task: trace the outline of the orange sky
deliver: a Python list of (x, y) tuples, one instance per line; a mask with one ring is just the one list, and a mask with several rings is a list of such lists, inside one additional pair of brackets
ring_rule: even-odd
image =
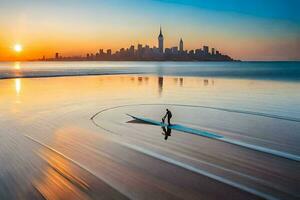
[[(43, 56), (54, 57), (55, 52), (59, 52), (63, 56), (80, 55), (84, 56), (88, 53), (95, 53), (99, 48), (117, 50), (123, 47), (128, 47), (132, 44), (136, 45), (139, 43), (157, 46), (157, 38), (160, 24), (162, 26), (165, 39), (165, 47), (178, 46), (179, 38), (183, 38), (185, 49), (193, 49), (200, 48), (204, 45), (209, 45), (236, 59), (249, 60), (300, 60), (300, 26), (298, 22), (277, 18), (264, 17), (235, 12), (222, 11), (187, 5), (169, 4), (158, 1), (129, 1), (126, 5), (117, 0), (109, 2), (95, 2), (91, 0), (83, 2), (75, 0), (72, 4), (68, 1), (39, 2), (30, 0), (26, 3), (18, 0), (13, 2), (5, 0), (0, 9), (1, 16), (0, 21), (0, 61), (11, 60), (22, 60), (42, 58)], [(18, 43), (23, 46), (23, 51), (18, 53), (13, 50), (13, 46)]]

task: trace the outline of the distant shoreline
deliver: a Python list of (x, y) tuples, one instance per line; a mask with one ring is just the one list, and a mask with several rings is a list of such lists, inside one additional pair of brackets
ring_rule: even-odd
[(89, 73), (87, 74), (63, 74), (45, 75), (32, 75), (18, 76), (14, 76), (0, 77), (0, 80), (12, 79), (16, 79), (20, 78), (25, 79), (30, 78), (30, 79), (47, 78), (51, 78), (68, 77), (73, 77), (90, 76), (104, 76), (121, 75), (143, 75), (146, 73)]
[(198, 62), (205, 62), (209, 63), (216, 62), (224, 62), (228, 63), (233, 62), (233, 63), (240, 62), (245, 62), (243, 63), (251, 62), (255, 63), (256, 62), (266, 62), (264, 63), (271, 62), (300, 62), (300, 60), (274, 60), (276, 61), (268, 60), (261, 60), (263, 61), (257, 60), (242, 60), (224, 61), (200, 61), (196, 60), (190, 61), (186, 61), (180, 60), (182, 61), (166, 60), (162, 61), (156, 60), (1, 60), (0, 62), (176, 62), (180, 63), (185, 62), (189, 62), (193, 63)]
[[(70, 59), (72, 60), (65, 59), (67, 60), (61, 59), (63, 60), (25, 60), (28, 62), (75, 62), (73, 61), (78, 62), (244, 62), (241, 60), (82, 60)], [(22, 62), (21, 60), (20, 62)]]
[(181, 77), (185, 76), (194, 77), (234, 78), (245, 79), (295, 81), (300, 81), (300, 62), (257, 62), (253, 61), (249, 62), (169, 62), (153, 62), (131, 61), (120, 61), (116, 62), (104, 61), (85, 62), (77, 61), (44, 61), (46, 62), (37, 61), (35, 62), (26, 62), (22, 63), (8, 62), (2, 62), (0, 66), (0, 79), (31, 78), (69, 77), (70, 76), (90, 76), (113, 75), (143, 75), (166, 76), (174, 76)]

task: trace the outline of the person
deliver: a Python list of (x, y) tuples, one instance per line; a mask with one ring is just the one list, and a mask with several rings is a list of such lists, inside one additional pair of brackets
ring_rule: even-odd
[(170, 120), (172, 118), (172, 114), (170, 110), (166, 109), (166, 113), (164, 117), (163, 118), (163, 123), (165, 120), (167, 116), (168, 122), (169, 127), (171, 125)]

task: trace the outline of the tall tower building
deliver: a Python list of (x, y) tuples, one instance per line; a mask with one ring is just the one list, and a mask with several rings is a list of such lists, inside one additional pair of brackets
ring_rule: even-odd
[(162, 53), (164, 52), (164, 48), (163, 41), (164, 39), (162, 33), (161, 26), (160, 28), (160, 33), (158, 37), (158, 42), (159, 52)]
[(181, 37), (179, 44), (179, 50), (182, 54), (183, 50), (183, 41)]

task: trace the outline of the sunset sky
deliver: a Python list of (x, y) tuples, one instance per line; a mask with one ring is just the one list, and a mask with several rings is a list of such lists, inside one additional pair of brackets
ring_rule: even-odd
[[(0, 0), (0, 60), (19, 60), (40, 58), (44, 55), (48, 57), (53, 57), (55, 52), (60, 52), (63, 56), (74, 55), (84, 55), (88, 53), (94, 53), (101, 48), (106, 49), (110, 48), (114, 51), (122, 47), (127, 47), (132, 44), (136, 45), (139, 43), (157, 46), (157, 39), (160, 24), (162, 26), (166, 47), (177, 46), (181, 36), (186, 49), (202, 48), (203, 44), (216, 48), (222, 52), (231, 56), (236, 59), (249, 60), (300, 60), (300, 1), (296, 0), (197, 0), (108, 0), (53, 0), (49, 1), (41, 0)], [(22, 45), (23, 50), (18, 52), (13, 49), (16, 44)]]

